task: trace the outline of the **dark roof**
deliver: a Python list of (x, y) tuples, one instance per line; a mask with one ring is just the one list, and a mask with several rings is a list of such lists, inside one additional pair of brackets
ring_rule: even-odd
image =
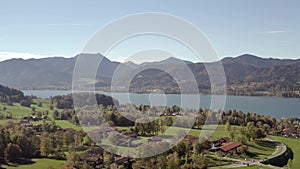
[(242, 145), (240, 142), (231, 142), (229, 143), (224, 145), (219, 148), (225, 152), (227, 152), (238, 147)]
[(115, 128), (107, 127), (103, 128), (101, 128), (92, 130), (88, 133), (95, 134), (97, 134), (105, 132), (111, 132), (115, 131)]
[(137, 134), (135, 133), (126, 133), (125, 136), (130, 137), (136, 138), (137, 136)]
[(211, 142), (214, 146), (215, 147), (219, 147), (223, 145), (224, 143), (228, 143), (230, 140), (230, 138), (229, 137), (225, 137), (223, 138), (222, 138), (215, 140)]
[(231, 139), (229, 137), (226, 137), (222, 138), (212, 141), (212, 143), (222, 143), (227, 142)]

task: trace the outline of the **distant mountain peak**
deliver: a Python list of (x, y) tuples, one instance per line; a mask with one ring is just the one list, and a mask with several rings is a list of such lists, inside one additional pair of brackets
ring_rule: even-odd
[(192, 63), (192, 62), (184, 60), (174, 57), (170, 57), (164, 60), (160, 61), (160, 63), (166, 64), (167, 63), (171, 64), (182, 63), (183, 62), (188, 64)]
[(135, 69), (139, 67), (139, 65), (131, 61), (126, 61), (128, 62), (124, 62), (123, 64), (131, 68)]

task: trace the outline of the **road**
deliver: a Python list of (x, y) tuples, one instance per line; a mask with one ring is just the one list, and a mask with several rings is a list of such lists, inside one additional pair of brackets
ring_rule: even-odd
[(236, 159), (225, 157), (221, 157), (221, 159), (227, 159), (233, 161), (233, 164), (222, 166), (215, 167), (211, 167), (211, 169), (226, 168), (232, 168), (245, 166), (256, 165), (263, 166), (276, 169), (280, 169), (280, 167), (278, 167), (270, 165), (263, 164), (263, 162), (268, 161), (266, 160), (271, 159), (279, 156), (286, 152), (287, 148), (286, 145), (274, 139), (270, 136), (269, 135), (268, 140), (269, 140), (275, 143), (277, 147), (276, 151), (271, 155), (263, 159), (249, 161)]

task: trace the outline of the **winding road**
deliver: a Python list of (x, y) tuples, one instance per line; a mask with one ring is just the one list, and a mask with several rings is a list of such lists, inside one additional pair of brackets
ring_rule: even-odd
[(280, 156), (286, 152), (287, 150), (287, 149), (286, 145), (274, 139), (270, 136), (269, 135), (267, 139), (271, 141), (276, 144), (277, 148), (275, 152), (271, 155), (263, 159), (249, 161), (236, 159), (232, 158), (224, 157), (219, 158), (221, 159), (225, 159), (233, 161), (233, 164), (222, 166), (215, 167), (211, 167), (210, 169), (227, 168), (243, 167), (244, 166), (256, 165), (263, 166), (276, 169), (280, 169), (280, 167), (269, 165), (263, 164), (263, 162), (268, 161), (266, 160), (271, 159)]

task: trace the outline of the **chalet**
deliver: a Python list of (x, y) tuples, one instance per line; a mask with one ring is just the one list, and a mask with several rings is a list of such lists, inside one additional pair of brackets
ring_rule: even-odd
[(243, 145), (239, 142), (229, 142), (231, 143), (227, 143), (220, 147), (219, 150), (220, 151), (225, 155), (230, 152), (232, 151), (236, 151), (238, 147), (242, 146)]

